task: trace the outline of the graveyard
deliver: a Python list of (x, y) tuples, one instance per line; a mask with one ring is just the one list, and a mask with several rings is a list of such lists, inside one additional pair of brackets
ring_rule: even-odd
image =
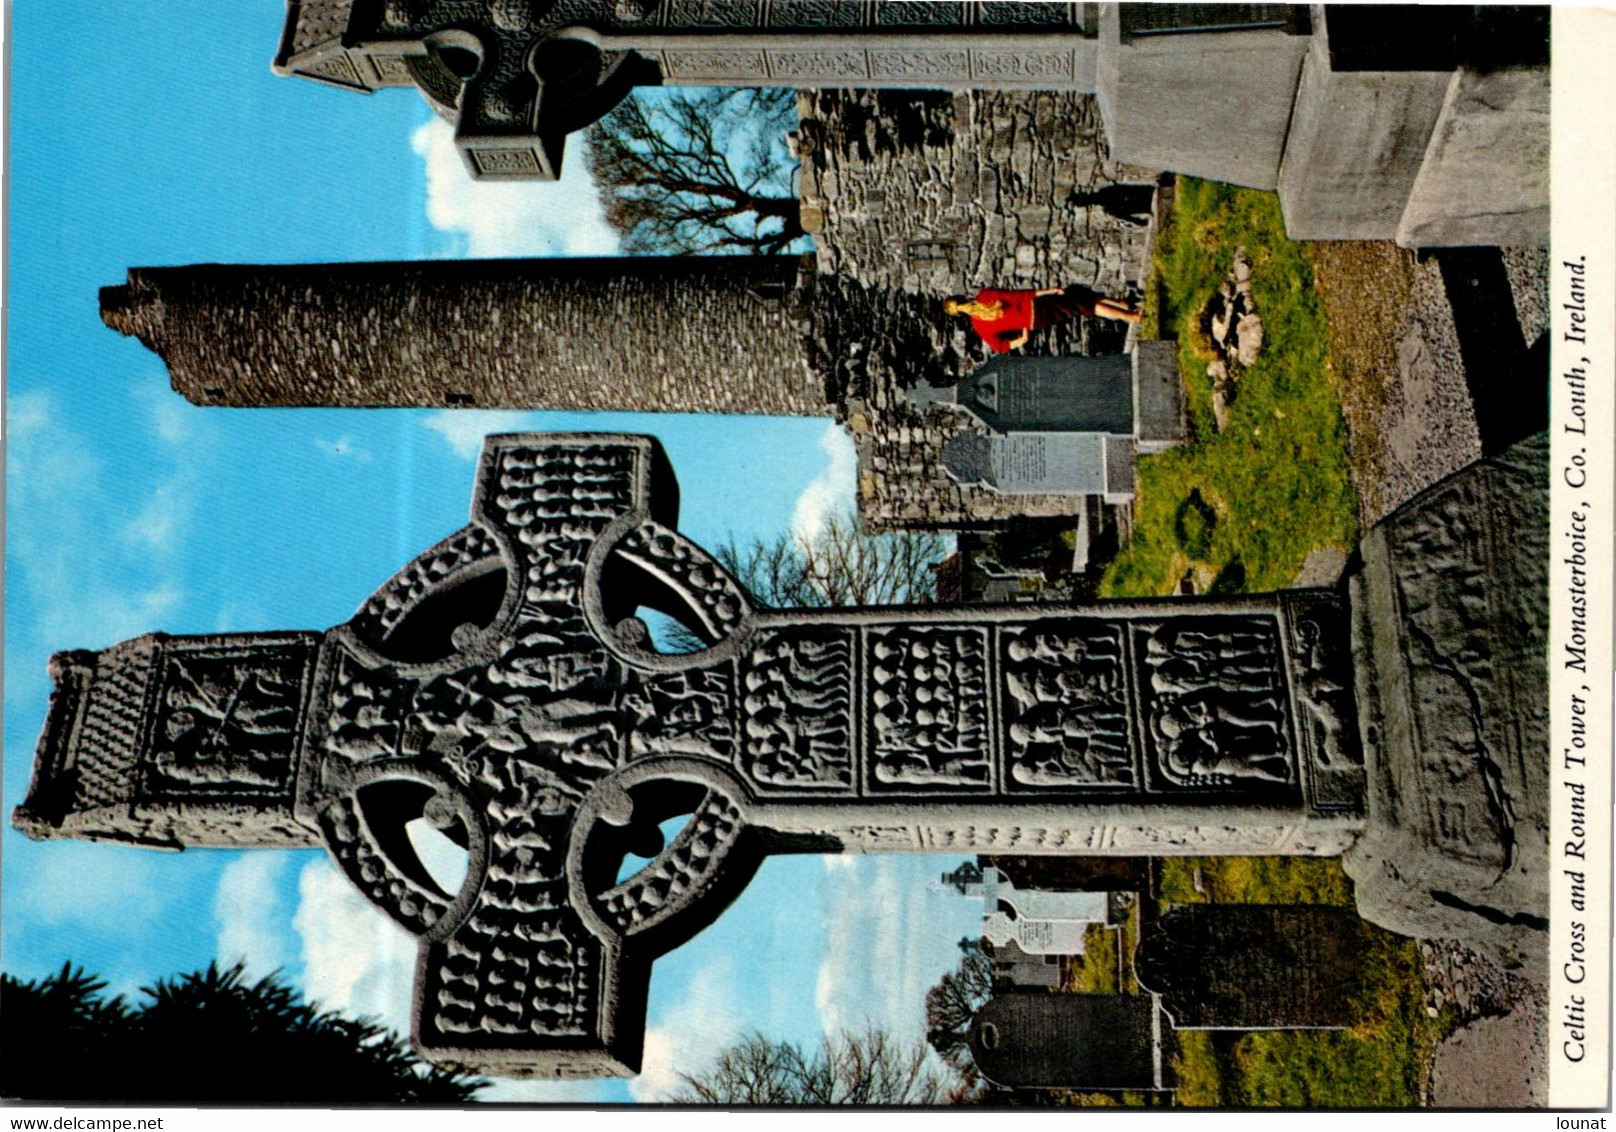
[[(492, 6), (477, 39), (432, 3), (370, 10), (292, 0), (276, 71), (348, 89), (415, 88), (449, 121), (468, 175), (497, 182), (562, 176), (564, 143), (641, 85), (796, 82), (803, 254), (139, 265), (101, 289), (98, 314), (202, 412), (564, 409), (567, 426), (477, 437), (466, 524), (433, 544), (391, 533), (388, 577), (351, 616), (273, 626), (135, 624), (104, 642), (57, 641), (31, 784), (11, 823), (31, 838), (171, 849), (322, 850), (357, 896), (412, 938), (411, 1044), (430, 1063), (506, 1078), (636, 1077), (665, 1038), (654, 1004), (655, 971), (718, 923), (772, 859), (799, 854), (964, 854), (959, 892), (987, 900), (979, 945), (1001, 968), (970, 1024), (968, 1057), (988, 1103), (1232, 1107), (1405, 1107), (1443, 1103), (1431, 1067), (1450, 1038), (1483, 1018), (1540, 1019), (1546, 943), (1545, 629), (1547, 257), (1533, 176), (1479, 220), (1454, 182), (1488, 144), (1525, 137), (1547, 75), (1529, 43), (1504, 52), (1510, 81), (1495, 78), (1487, 22), (1462, 23), (1449, 53), (1388, 59), (1345, 13), (1268, 4), (1152, 13), (1113, 5), (957, 5), (964, 30), (883, 2), (844, 28), (817, 6), (699, 17), (681, 2)], [(586, 414), (622, 410), (822, 418), (847, 436), (856, 462), (848, 493), (865, 530), (1000, 536), (1033, 518), (1061, 531), (1099, 595), (1000, 583), (992, 603), (774, 609), (759, 601), (687, 527), (679, 479), (717, 476), (643, 432), (588, 427)], [(1136, 326), (1083, 315), (1001, 361), (940, 300), (973, 287), (1078, 281), (1142, 305)], [(1205, 83), (1210, 65), (1246, 102), (1249, 146), (1225, 152), (1163, 114), (1151, 91)], [(445, 877), (418, 842), (426, 828), (455, 845), (464, 872)], [(1366, 163), (1378, 137), (1440, 140)], [(1087, 557), (1104, 528), (1115, 557)]]

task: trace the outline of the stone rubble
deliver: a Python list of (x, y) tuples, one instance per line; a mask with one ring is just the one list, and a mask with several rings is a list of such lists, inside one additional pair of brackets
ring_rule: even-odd
[(1204, 308), (1201, 317), (1217, 355), (1207, 363), (1207, 375), (1212, 385), (1212, 406), (1215, 423), (1220, 432), (1228, 426), (1230, 405), (1236, 400), (1238, 379), (1242, 371), (1255, 364), (1265, 340), (1265, 328), (1255, 303), (1252, 287), (1252, 264), (1244, 246), (1235, 250), (1230, 270)]

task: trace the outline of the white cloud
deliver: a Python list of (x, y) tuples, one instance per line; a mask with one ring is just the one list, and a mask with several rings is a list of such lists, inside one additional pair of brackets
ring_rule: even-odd
[(923, 1037), (925, 992), (959, 960), (955, 942), (980, 914), (980, 906), (934, 883), (937, 863), (929, 858), (860, 857), (854, 869), (827, 868), (826, 883), (829, 894), (825, 951), (816, 982), (815, 1000), (824, 1031), (859, 1030), (870, 1024), (907, 1041)]
[(409, 1034), (417, 940), (369, 903), (329, 861), (322, 859), (308, 863), (298, 876), (299, 905), (292, 922), (301, 944), (305, 996), (321, 1005), (350, 1015), (374, 1018), (403, 1036)]
[(290, 958), (288, 940), (283, 928), (283, 904), (280, 893), (281, 883), (292, 862), (285, 853), (270, 851), (248, 851), (229, 863), (221, 872), (213, 908), (218, 927), (217, 953), (222, 964), (244, 961), (249, 976), (257, 978), (284, 967)]
[(424, 427), (439, 434), (462, 459), (475, 460), (481, 455), (484, 439), (487, 435), (505, 432), (522, 431), (532, 421), (532, 414), (513, 410), (439, 410), (421, 419)]
[(169, 445), (191, 447), (208, 438), (212, 430), (205, 426), (206, 414), (201, 407), (193, 405), (175, 393), (166, 381), (150, 381), (136, 385), (133, 396), (149, 416), (153, 433), (160, 440)]
[(560, 182), (474, 182), (454, 144), (452, 127), (436, 117), (415, 130), (410, 144), (425, 163), (427, 217), (432, 226), (463, 241), (463, 253), (473, 257), (561, 256), (613, 255), (618, 252), (618, 237), (607, 224), (598, 191), (589, 177), (577, 144), (570, 145)]
[(17, 394), (8, 398), (6, 408), (6, 421), (8, 437), (12, 444), (35, 439), (50, 425), (53, 417), (53, 408), (48, 394), (43, 391), (32, 391)]
[(633, 1100), (643, 1103), (664, 1101), (684, 1084), (681, 1074), (705, 1072), (722, 1050), (736, 1041), (744, 1031), (732, 989), (739, 979), (734, 964), (725, 957), (699, 970), (687, 983), (685, 995), (676, 1005), (648, 1020), (640, 1074), (629, 1081), (628, 1089)]
[(172, 553), (188, 522), (193, 506), (193, 499), (187, 485), (179, 479), (171, 479), (158, 485), (142, 507), (122, 526), (120, 533), (123, 540), (162, 554)]
[(857, 472), (857, 457), (851, 438), (838, 424), (830, 423), (818, 442), (827, 459), (826, 466), (799, 496), (793, 513), (792, 530), (798, 539), (805, 542), (813, 538), (824, 526), (829, 516), (835, 512), (850, 509), (855, 503)]
[[(110, 480), (96, 445), (63, 424), (59, 406), (45, 391), (14, 396), (9, 408), (6, 462), (9, 525), (7, 529), (8, 645), (20, 655), (60, 648), (101, 648), (159, 627), (187, 596), (178, 581), (185, 562), (180, 539), (188, 528), (191, 492), (179, 475), (159, 486), (135, 515), (130, 517), (127, 486)], [(48, 684), (42, 664), (9, 669), (5, 693), (8, 704), (42, 701)]]

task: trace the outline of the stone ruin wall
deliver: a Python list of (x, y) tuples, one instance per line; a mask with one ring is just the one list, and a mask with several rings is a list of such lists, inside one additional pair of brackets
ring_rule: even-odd
[[(870, 529), (984, 526), (1016, 516), (1073, 515), (1083, 507), (1081, 495), (1009, 496), (981, 487), (962, 488), (940, 467), (942, 445), (961, 430), (976, 427), (965, 414), (936, 411), (925, 419), (905, 403), (900, 390), (924, 382), (948, 385), (983, 361), (988, 354), (963, 321), (942, 315), (941, 299), (987, 286), (1034, 287), (1084, 283), (1106, 293), (1124, 293), (1142, 278), (1148, 255), (1148, 229), (1069, 202), (1072, 195), (1106, 184), (1152, 182), (1157, 174), (1111, 161), (1095, 99), (1077, 93), (806, 91), (799, 98), (803, 223), (814, 235), (819, 273), (810, 353), (855, 440), (860, 456), (860, 514)], [(1122, 325), (1084, 320), (1035, 337), (1026, 352), (1056, 354), (1116, 351), (1125, 341)]]

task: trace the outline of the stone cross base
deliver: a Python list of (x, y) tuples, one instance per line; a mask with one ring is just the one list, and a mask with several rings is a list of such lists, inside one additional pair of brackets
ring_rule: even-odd
[(1394, 931), (1419, 938), (1452, 937), (1540, 975), (1546, 972), (1549, 822), (1547, 437), (1539, 435), (1434, 486), (1379, 524), (1362, 542), (1363, 568), (1351, 582), (1356, 680), (1370, 786), (1370, 823), (1342, 863), (1354, 880), (1361, 915)]

